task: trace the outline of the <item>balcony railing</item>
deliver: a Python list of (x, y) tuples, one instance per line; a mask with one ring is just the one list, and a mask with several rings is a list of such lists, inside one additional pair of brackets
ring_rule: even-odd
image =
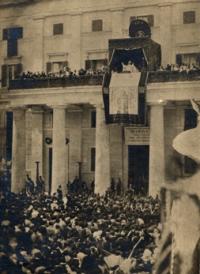
[(102, 85), (103, 75), (95, 75), (89, 76), (91, 75), (87, 75), (85, 76), (71, 77), (51, 78), (45, 77), (47, 78), (28, 78), (11, 80), (9, 83), (9, 89), (30, 89), (43, 88), (64, 87), (76, 86), (95, 85)]
[[(102, 73), (99, 75), (87, 75), (74, 77), (48, 78), (49, 77), (43, 78), (28, 78), (11, 80), (9, 83), (9, 90), (16, 89), (29, 89), (44, 88), (63, 87), (80, 86), (93, 85), (97, 86), (102, 85), (103, 77)], [(181, 71), (153, 71), (149, 72), (148, 79), (148, 83), (170, 82), (185, 81), (195, 81), (200, 80), (200, 70), (192, 70), (187, 72), (185, 71), (179, 72)]]
[(195, 81), (200, 80), (200, 70), (189, 70), (191, 71), (186, 72), (188, 71), (153, 71), (149, 73), (148, 78), (148, 83), (152, 83), (167, 82), (187, 81)]

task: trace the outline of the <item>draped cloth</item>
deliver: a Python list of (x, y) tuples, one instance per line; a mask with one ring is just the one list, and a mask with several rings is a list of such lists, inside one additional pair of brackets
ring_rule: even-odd
[(138, 113), (138, 89), (141, 73), (139, 72), (134, 72), (130, 73), (128, 72), (126, 73), (112, 73), (112, 77), (111, 79), (109, 96), (110, 108), (110, 115), (122, 114), (137, 115)]

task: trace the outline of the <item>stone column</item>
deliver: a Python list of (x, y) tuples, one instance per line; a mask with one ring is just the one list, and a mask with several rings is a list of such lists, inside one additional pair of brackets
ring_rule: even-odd
[(51, 190), (52, 194), (55, 193), (59, 185), (63, 186), (62, 187), (62, 190), (65, 195), (66, 191), (66, 146), (65, 125), (65, 117), (66, 115), (65, 106), (55, 106), (57, 107), (53, 107), (53, 151), (52, 172), (52, 186)]
[(31, 177), (35, 182), (36, 180), (36, 161), (39, 161), (39, 175), (43, 176), (43, 111), (40, 109), (33, 108), (32, 111), (32, 134), (31, 132), (32, 137), (32, 141), (31, 164)]
[(160, 188), (163, 183), (164, 183), (165, 179), (165, 169), (164, 148), (164, 107), (161, 103), (156, 105), (151, 105), (150, 114), (150, 151), (149, 172), (149, 195), (153, 196), (154, 197), (158, 194), (159, 196), (160, 192)]
[(26, 120), (25, 124), (26, 134), (26, 170), (27, 174), (31, 176), (31, 168), (32, 162), (31, 158), (32, 150), (32, 112), (31, 108), (28, 108), (26, 112), (25, 120)]
[(105, 124), (105, 119), (103, 106), (99, 104), (96, 108), (96, 149), (95, 170), (95, 193), (102, 195), (106, 192), (110, 185), (110, 153), (109, 132), (109, 126)]
[(74, 180), (75, 176), (79, 176), (79, 167), (78, 162), (82, 162), (82, 111), (81, 109), (79, 110), (75, 110), (68, 112), (69, 122), (69, 143), (68, 147), (69, 151), (68, 150), (69, 164), (69, 180), (72, 182)]
[(17, 193), (18, 193), (23, 190), (25, 186), (26, 172), (26, 146), (25, 125), (25, 109), (16, 109), (14, 110), (13, 111), (13, 131), (12, 152), (12, 166), (11, 187), (11, 191)]

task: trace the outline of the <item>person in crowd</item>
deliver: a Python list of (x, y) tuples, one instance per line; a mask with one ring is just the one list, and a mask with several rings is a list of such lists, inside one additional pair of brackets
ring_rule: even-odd
[(63, 198), (62, 186), (60, 184), (57, 189), (57, 196), (59, 200), (62, 200)]
[(79, 180), (78, 176), (75, 176), (74, 180), (73, 181), (71, 186), (72, 192), (78, 192), (79, 190)]
[(114, 178), (111, 178), (111, 180), (110, 189), (111, 193), (115, 193), (116, 188), (116, 184)]
[[(70, 193), (66, 198), (61, 194), (50, 196), (45, 193), (38, 195), (33, 193), (31, 196), (24, 193), (15, 194), (11, 193), (7, 196), (2, 195), (0, 198), (0, 206), (1, 210), (0, 219), (0, 273), (27, 273), (31, 274), (40, 273), (52, 274), (57, 273), (61, 274), (68, 273), (100, 274), (109, 273), (115, 269), (121, 274), (130, 273), (137, 273), (144, 271), (151, 274), (152, 268), (154, 251), (156, 250), (156, 245), (160, 232), (160, 204), (159, 200), (148, 197), (137, 196), (130, 193), (126, 193), (113, 197), (109, 192), (105, 196), (101, 196), (82, 191)], [(129, 272), (123, 270), (127, 262), (131, 263)], [(133, 246), (139, 246), (132, 252)], [(131, 260), (127, 259), (131, 253)], [(61, 186), (59, 190), (61, 193)]]
[(91, 194), (94, 194), (95, 190), (95, 181), (93, 179), (90, 185)]
[(35, 186), (34, 182), (33, 181), (29, 175), (27, 173), (27, 178), (25, 184), (26, 193), (31, 196), (32, 195), (34, 194)]
[(39, 176), (39, 177), (36, 182), (36, 190), (35, 190), (37, 194), (43, 194), (45, 191), (45, 183), (42, 177), (43, 176)]
[(41, 187), (41, 193), (43, 194), (45, 191), (45, 182), (43, 178), (41, 177), (43, 176), (39, 176), (39, 179)]
[(122, 183), (120, 178), (118, 178), (116, 185), (116, 191), (117, 195), (121, 195), (122, 191)]

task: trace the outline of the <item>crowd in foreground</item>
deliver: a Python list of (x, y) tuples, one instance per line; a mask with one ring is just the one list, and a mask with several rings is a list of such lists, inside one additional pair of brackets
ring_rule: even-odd
[(160, 222), (160, 201), (151, 197), (137, 196), (131, 191), (119, 195), (110, 191), (104, 196), (100, 196), (95, 194), (90, 191), (82, 191), (72, 192), (64, 197), (59, 188), (57, 193), (52, 196), (44, 193), (27, 195), (26, 191), (19, 194), (14, 194), (10, 192), (1, 193), (0, 200), (0, 273), (11, 274), (25, 273), (30, 274), (42, 273), (51, 274), (60, 274), (64, 273), (75, 274), (92, 274), (115, 273), (121, 274), (136, 273), (151, 273), (157, 251), (156, 247), (160, 236), (161, 227)]

